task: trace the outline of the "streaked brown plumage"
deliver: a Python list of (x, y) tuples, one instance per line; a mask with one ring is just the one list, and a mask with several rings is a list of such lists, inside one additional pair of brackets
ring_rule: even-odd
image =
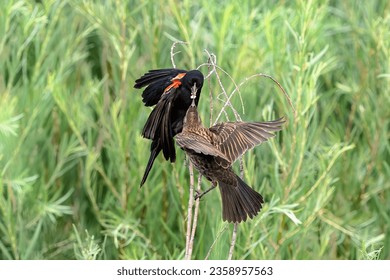
[(243, 154), (249, 149), (266, 141), (275, 135), (272, 132), (281, 130), (285, 120), (282, 118), (272, 121), (266, 122), (229, 122), (217, 124), (209, 128), (205, 128), (202, 124), (194, 101), (189, 108), (184, 119), (183, 131), (176, 135), (176, 142), (186, 153), (198, 171), (210, 181), (212, 182), (213, 186), (219, 185), (222, 199), (223, 217), (224, 221), (238, 223), (246, 220), (248, 216), (252, 218), (257, 215), (262, 207), (263, 197), (257, 192), (248, 186), (241, 178), (236, 175), (231, 167), (235, 160)]

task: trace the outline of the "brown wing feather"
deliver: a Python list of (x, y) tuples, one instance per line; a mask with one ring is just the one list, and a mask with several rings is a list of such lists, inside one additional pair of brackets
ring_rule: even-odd
[(285, 119), (281, 118), (273, 121), (263, 122), (228, 122), (215, 125), (209, 129), (213, 134), (213, 144), (217, 149), (221, 151), (230, 162), (232, 164), (235, 160), (249, 149), (266, 141), (275, 135), (272, 132), (281, 130)]
[(195, 133), (189, 132), (185, 132), (187, 133), (181, 133), (177, 134), (175, 138), (176, 142), (179, 146), (185, 150), (190, 150), (196, 153), (200, 154), (209, 155), (220, 158), (223, 162), (227, 162), (228, 160), (224, 154), (210, 143), (210, 141), (206, 139), (201, 135)]

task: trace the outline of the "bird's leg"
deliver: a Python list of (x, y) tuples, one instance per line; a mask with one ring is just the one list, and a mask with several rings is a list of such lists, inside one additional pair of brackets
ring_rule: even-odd
[(210, 191), (215, 188), (216, 188), (217, 184), (215, 183), (213, 183), (211, 187), (205, 191), (201, 193), (200, 193), (197, 191), (196, 190), (197, 194), (195, 196), (195, 200), (199, 199), (209, 192)]

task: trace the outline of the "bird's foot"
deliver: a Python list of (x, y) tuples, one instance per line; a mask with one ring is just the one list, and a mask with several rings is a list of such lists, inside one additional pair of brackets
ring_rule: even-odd
[(199, 192), (198, 190), (194, 191), (196, 192), (195, 199), (195, 200), (200, 199), (206, 194), (216, 187), (218, 185), (214, 185), (208, 189), (207, 190), (203, 192)]
[(195, 190), (196, 194), (194, 198), (196, 200), (200, 198), (202, 198), (200, 197), (204, 194), (200, 192), (201, 191)]

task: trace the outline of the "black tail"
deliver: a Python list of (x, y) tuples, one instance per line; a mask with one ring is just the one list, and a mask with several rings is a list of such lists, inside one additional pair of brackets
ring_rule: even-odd
[(162, 148), (165, 159), (174, 162), (176, 158), (173, 136), (171, 115), (173, 95), (169, 95), (162, 98), (154, 108), (149, 116), (147, 121), (144, 126), (142, 133), (142, 136), (153, 141), (152, 147), (156, 147), (157, 145), (161, 148), (157, 151), (160, 152)]
[(151, 147), (151, 153), (142, 179), (140, 185), (141, 188), (145, 182), (152, 167), (155, 159), (162, 149), (161, 146), (158, 141), (153, 141)]
[(236, 176), (237, 181), (235, 186), (221, 182), (219, 182), (219, 187), (221, 194), (222, 200), (223, 216), (223, 220), (228, 222), (239, 223), (246, 220), (248, 215), (251, 219), (252, 218), (257, 215), (262, 207), (262, 203), (264, 203), (263, 198), (260, 194), (247, 185), (242, 179)]
[(141, 182), (141, 186), (144, 184), (151, 169), (155, 159), (162, 149), (165, 159), (174, 162), (176, 158), (172, 128), (171, 121), (171, 117), (172, 103), (175, 96), (173, 95), (165, 95), (157, 104), (152, 111), (149, 116), (145, 124), (142, 132), (142, 136), (153, 141), (151, 147), (151, 153), (143, 178)]

